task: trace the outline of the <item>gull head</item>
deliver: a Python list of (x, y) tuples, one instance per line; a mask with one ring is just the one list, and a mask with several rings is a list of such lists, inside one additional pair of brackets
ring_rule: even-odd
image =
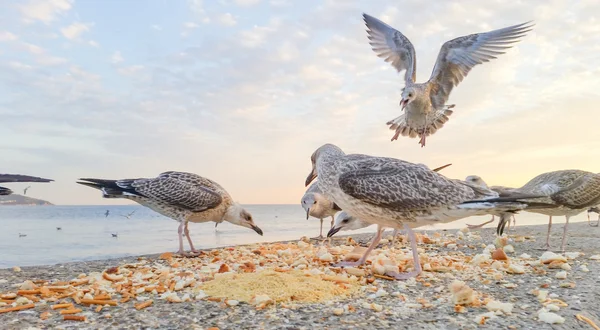
[(254, 224), (252, 215), (247, 211), (238, 203), (233, 203), (227, 210), (223, 218), (223, 220), (227, 221), (233, 224), (252, 229), (257, 233), (262, 236), (263, 232), (259, 227)]
[(600, 214), (600, 207), (596, 206), (594, 207), (592, 207), (587, 210), (588, 213), (592, 213), (592, 212)]
[(306, 218), (308, 221), (310, 213), (310, 209), (314, 207), (317, 202), (315, 198), (314, 194), (310, 193), (304, 195), (301, 201), (302, 206), (306, 212)]
[(411, 86), (409, 87), (405, 87), (402, 91), (402, 95), (401, 93), (402, 98), (400, 102), (400, 106), (402, 107), (402, 110), (404, 110), (408, 104), (415, 100), (416, 96), (417, 98), (418, 91), (415, 87)]
[(357, 218), (352, 216), (346, 212), (342, 210), (338, 215), (335, 220), (334, 226), (330, 230), (327, 235), (327, 237), (331, 237), (340, 231), (353, 230), (359, 229), (367, 227), (372, 224), (364, 222)]
[(336, 156), (345, 155), (343, 151), (338, 147), (332, 144), (325, 144), (317, 149), (311, 156), (312, 169), (305, 182), (305, 186), (308, 186), (313, 180), (317, 178), (318, 175), (317, 170), (317, 165), (318, 161), (324, 157), (331, 156)]
[(484, 188), (488, 188), (488, 187), (485, 181), (480, 177), (476, 175), (471, 175), (466, 177), (465, 181), (470, 183), (476, 186)]

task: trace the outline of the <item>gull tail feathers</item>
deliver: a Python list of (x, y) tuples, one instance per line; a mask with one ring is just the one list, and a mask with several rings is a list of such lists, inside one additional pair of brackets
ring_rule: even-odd
[(386, 125), (388, 125), (390, 130), (395, 130), (395, 133), (391, 140), (392, 141), (397, 140), (399, 136), (406, 136), (413, 138), (433, 135), (440, 128), (448, 121), (453, 112), (454, 105), (447, 105), (442, 109), (437, 111), (428, 117), (424, 127), (415, 127), (408, 124), (406, 112), (399, 116), (387, 122)]
[(134, 188), (130, 185), (134, 180), (111, 180), (88, 178), (80, 178), (81, 181), (77, 181), (77, 183), (90, 187), (101, 190), (104, 198), (127, 198), (127, 196), (137, 196), (144, 197), (136, 192)]
[(11, 189), (3, 187), (0, 187), (0, 196), (6, 195), (10, 195), (14, 192)]

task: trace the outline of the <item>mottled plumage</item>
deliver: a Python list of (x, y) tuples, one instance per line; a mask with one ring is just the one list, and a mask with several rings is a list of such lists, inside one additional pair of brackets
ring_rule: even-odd
[(375, 53), (389, 63), (399, 72), (405, 71), (404, 78), (405, 86), (402, 92), (402, 100), (400, 104), (407, 112), (387, 123), (395, 132), (392, 141), (397, 139), (399, 135), (413, 137), (420, 136), (420, 145), (424, 147), (426, 137), (433, 134), (447, 122), (452, 112), (453, 105), (446, 105), (451, 92), (468, 74), (473, 67), (493, 59), (502, 54), (529, 31), (533, 28), (529, 22), (483, 33), (473, 34), (456, 38), (446, 42), (442, 45), (430, 78), (426, 83), (416, 83), (416, 56), (414, 47), (407, 37), (397, 30), (382, 21), (364, 13), (363, 18), (367, 27), (368, 38)]
[[(459, 180), (451, 180), (421, 164), (416, 164), (392, 158), (371, 156), (359, 154), (346, 155), (339, 147), (327, 143), (315, 151), (311, 158), (313, 169), (306, 181), (306, 186), (318, 176), (318, 183), (325, 196), (340, 206), (344, 211), (366, 222), (377, 224), (381, 230), (384, 226), (400, 230), (404, 225), (410, 236), (414, 237), (410, 228), (442, 222), (447, 222), (474, 215), (491, 214), (502, 214), (522, 209), (527, 205), (515, 199), (496, 201), (498, 194), (490, 190)], [(376, 246), (378, 234), (367, 253), (360, 261), (364, 262), (368, 253)], [(483, 200), (476, 203), (472, 200)]]
[[(546, 208), (542, 207), (531, 208), (527, 208), (526, 211), (550, 216), (546, 244), (546, 248), (549, 248), (549, 240), (552, 222), (552, 216), (565, 216), (566, 218), (561, 246), (561, 250), (565, 251), (567, 229), (570, 217), (577, 215), (592, 207), (600, 204), (600, 174), (579, 170), (561, 170), (541, 174), (535, 177), (521, 187), (510, 190), (510, 193), (519, 193), (541, 195), (546, 196), (532, 200), (534, 202), (550, 205)], [(504, 225), (501, 221), (499, 225), (500, 232)]]
[(148, 178), (113, 180), (95, 179), (85, 178), (80, 180), (88, 182), (77, 182), (101, 190), (104, 198), (124, 198), (134, 201), (170, 218), (180, 222), (179, 232), (179, 253), (184, 254), (182, 236), (185, 231), (192, 252), (196, 252), (193, 246), (187, 227), (188, 222), (226, 221), (252, 229), (262, 236), (262, 230), (255, 225), (251, 215), (237, 203), (233, 202), (229, 194), (216, 182), (192, 173), (170, 171), (161, 174), (155, 178)]
[[(0, 183), (4, 183), (27, 182), (40, 182), (47, 183), (55, 180), (36, 177), (26, 175), (12, 174), (0, 174)], [(4, 187), (0, 187), (0, 195), (9, 195), (13, 193), (11, 189)]]
[(319, 238), (323, 238), (322, 231), (323, 223), (323, 219), (330, 217), (332, 218), (331, 225), (332, 227), (334, 223), (334, 217), (337, 212), (341, 210), (339, 206), (327, 199), (319, 188), (317, 182), (315, 182), (306, 191), (301, 200), (301, 206), (306, 210), (307, 219), (311, 216), (320, 219), (320, 233)]

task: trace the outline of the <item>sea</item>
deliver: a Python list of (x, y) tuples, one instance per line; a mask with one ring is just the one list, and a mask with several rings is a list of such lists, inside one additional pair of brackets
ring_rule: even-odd
[[(96, 260), (177, 251), (178, 247), (177, 222), (140, 205), (119, 205), (117, 206), (0, 206), (0, 268), (19, 266), (49, 265), (68, 262)], [(200, 249), (265, 242), (299, 239), (303, 236), (314, 237), (319, 235), (319, 220), (314, 218), (306, 219), (306, 214), (302, 207), (298, 205), (245, 205), (244, 207), (253, 215), (255, 223), (263, 230), (264, 236), (259, 235), (250, 229), (223, 222), (216, 227), (214, 222), (189, 224), (190, 233), (196, 249)], [(463, 228), (467, 224), (477, 224), (490, 220), (491, 216), (463, 219), (450, 223), (420, 227), (419, 229), (453, 230)], [(516, 215), (517, 225), (547, 224), (547, 216), (526, 213)], [(365, 233), (375, 233), (376, 225), (358, 230), (342, 232), (338, 234)], [(584, 212), (576, 217), (571, 218), (571, 222), (587, 221), (587, 214)], [(553, 217), (553, 224), (565, 223), (564, 217)], [(324, 235), (329, 229), (330, 220), (326, 219), (323, 226)], [(484, 227), (496, 227), (497, 221)], [(184, 248), (189, 249), (187, 242), (184, 238)], [(598, 215), (592, 214), (594, 221)], [(110, 215), (104, 216), (108, 209)]]

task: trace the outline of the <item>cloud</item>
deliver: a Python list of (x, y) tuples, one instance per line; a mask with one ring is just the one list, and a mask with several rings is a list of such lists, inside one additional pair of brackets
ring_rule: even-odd
[(159, 25), (153, 24), (155, 25), (151, 25), (151, 28), (157, 31), (161, 31), (164, 29)]
[(43, 48), (39, 46), (24, 42), (23, 41), (20, 45), (22, 49), (23, 49), (32, 54), (33, 54), (37, 55), (42, 54), (45, 52)]
[(83, 33), (88, 32), (93, 24), (87, 24), (79, 22), (76, 22), (60, 30), (64, 37), (68, 39), (73, 40), (78, 39)]
[(40, 21), (47, 24), (55, 20), (57, 16), (61, 15), (69, 11), (72, 8), (73, 0), (30, 0), (27, 4), (19, 6), (20, 11), (23, 18), (26, 22), (31, 22)]
[[(331, 141), (346, 151), (399, 158), (432, 166), (454, 163), (444, 174), (455, 179), (478, 173), (492, 184), (519, 185), (540, 172), (565, 168), (596, 169), (600, 157), (600, 131), (587, 124), (596, 112), (595, 101), (600, 84), (600, 57), (600, 24), (594, 19), (598, 11), (590, 2), (542, 1), (504, 3), (499, 1), (483, 4), (473, 0), (426, 3), (410, 0), (401, 8), (376, 2), (340, 1), (297, 3), (273, 0), (244, 11), (228, 4), (188, 1), (188, 14), (163, 29), (158, 39), (154, 28), (148, 28), (153, 16), (140, 25), (145, 31), (102, 38), (102, 33), (111, 33), (107, 27), (93, 28), (104, 49), (123, 49), (129, 55), (126, 63), (118, 50), (112, 54), (93, 49), (64, 48), (64, 39), (33, 38), (35, 24), (21, 30), (20, 25), (0, 23), (1, 31), (18, 31), (20, 37), (5, 45), (0, 63), (1, 117), (11, 141), (0, 139), (0, 152), (5, 156), (4, 169), (40, 173), (57, 179), (54, 189), (39, 193), (58, 203), (113, 203), (99, 198), (95, 192), (71, 187), (74, 178), (91, 175), (109, 178), (153, 176), (165, 170), (191, 171), (216, 180), (242, 203), (296, 203), (306, 188), (302, 184), (310, 168), (309, 156), (318, 146)], [(427, 81), (442, 43), (455, 37), (514, 24), (534, 18), (537, 25), (529, 35), (497, 59), (474, 68), (449, 97), (456, 110), (447, 124), (429, 139), (426, 149), (419, 148), (416, 139), (401, 138), (393, 143), (385, 122), (401, 113), (398, 105), (402, 76), (372, 51), (360, 16), (362, 10), (384, 20), (407, 35), (416, 48), (418, 63), (417, 81)], [(218, 24), (226, 6), (238, 23), (227, 29), (202, 25), (209, 13)], [(180, 31), (194, 31), (194, 38), (175, 38)], [(107, 59), (115, 65), (94, 61), (95, 57)], [(33, 47), (22, 44), (23, 39), (41, 46)], [(92, 14), (81, 19), (98, 21)]]
[(220, 15), (218, 19), (221, 24), (227, 26), (232, 26), (236, 25), (237, 22), (235, 18), (230, 13), (227, 13)]
[(98, 48), (100, 47), (99, 43), (94, 40), (90, 40), (89, 39), (88, 44), (93, 47)]
[(120, 63), (124, 61), (124, 58), (122, 56), (120, 51), (115, 51), (111, 57), (111, 63), (116, 64)]
[(18, 38), (16, 35), (7, 31), (0, 31), (0, 42), (13, 41), (17, 40)]
[(260, 0), (234, 0), (235, 3), (240, 6), (253, 6), (258, 4), (262, 1)]

